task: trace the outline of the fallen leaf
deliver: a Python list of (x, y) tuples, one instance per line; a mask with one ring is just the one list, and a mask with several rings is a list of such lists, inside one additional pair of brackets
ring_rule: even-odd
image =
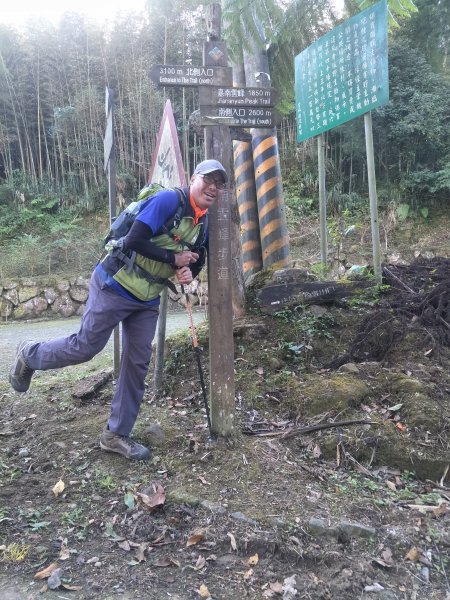
[(403, 403), (400, 403), (386, 409), (391, 412), (395, 412), (401, 409), (403, 405)]
[(134, 494), (131, 492), (127, 492), (124, 496), (124, 502), (127, 507), (131, 509), (134, 509), (136, 503)]
[(152, 496), (144, 493), (137, 492), (136, 496), (141, 503), (151, 512), (164, 505), (166, 497), (165, 496), (165, 491), (162, 485), (157, 482), (152, 482), (151, 486), (152, 488)]
[(243, 576), (244, 580), (248, 580), (249, 579), (252, 577), (254, 572), (253, 569), (249, 569), (249, 570), (245, 572)]
[(397, 489), (396, 484), (388, 480), (386, 482), (387, 487), (393, 491), (396, 491)]
[(397, 422), (395, 425), (396, 428), (403, 432), (404, 431), (406, 430), (406, 426), (400, 422)]
[(63, 584), (62, 582), (61, 587), (67, 590), (74, 591), (78, 591), (82, 589), (82, 586), (78, 585), (72, 585), (64, 583)]
[(383, 560), (387, 563), (393, 564), (393, 560), (392, 551), (391, 552), (390, 548), (386, 548), (382, 553), (381, 555)]
[(194, 567), (195, 570), (199, 570), (203, 568), (205, 566), (206, 562), (205, 558), (201, 555), (198, 558)]
[(394, 566), (394, 563), (392, 555), (392, 551), (388, 548), (382, 552), (381, 557), (382, 558), (376, 558), (372, 561), (379, 565), (386, 568), (390, 568)]
[(56, 563), (52, 563), (42, 570), (38, 572), (34, 575), (34, 579), (38, 579), (38, 580), (46, 578), (48, 578), (54, 570), (58, 568), (58, 563), (54, 562)]
[(198, 532), (193, 534), (192, 534), (187, 541), (186, 545), (187, 547), (198, 544), (200, 542), (204, 540), (205, 540), (205, 536), (203, 532)]
[(417, 510), (422, 513), (424, 514), (433, 512), (439, 508), (439, 507), (431, 505), (429, 505), (407, 504), (406, 506), (411, 509), (413, 510)]
[(165, 556), (161, 557), (154, 562), (153, 565), (157, 567), (166, 567), (171, 566), (172, 562), (170, 558), (168, 556)]
[(237, 551), (237, 546), (235, 538), (233, 534), (229, 532), (227, 534), (230, 539), (231, 547), (233, 551)]
[(174, 559), (167, 555), (162, 557), (161, 557), (154, 562), (153, 565), (157, 567), (164, 567), (175, 566), (180, 567), (180, 563)]
[(256, 554), (250, 557), (249, 558), (247, 562), (248, 565), (254, 566), (258, 564), (259, 558), (259, 556), (256, 552)]
[(269, 586), (270, 590), (271, 590), (275, 593), (281, 595), (283, 592), (283, 586), (281, 582), (277, 581), (276, 582), (270, 583)]
[(205, 485), (211, 485), (211, 483), (206, 480), (203, 476), (199, 475), (198, 474), (198, 479)]
[(442, 516), (446, 514), (447, 512), (447, 506), (448, 506), (446, 502), (442, 502), (434, 511), (433, 510), (432, 517), (437, 518)]
[(61, 478), (55, 485), (52, 490), (52, 491), (56, 498), (57, 497), (64, 491), (65, 487), (65, 485)]
[(127, 552), (130, 551), (131, 548), (129, 542), (126, 540), (125, 540), (118, 543), (118, 547)]
[(261, 367), (257, 367), (259, 368), (255, 368), (257, 369), (255, 370), (258, 375), (262, 376), (264, 373), (264, 369)]
[(140, 562), (146, 561), (145, 556), (145, 552), (148, 547), (148, 543), (145, 542), (140, 544), (139, 545), (136, 551), (136, 559)]
[(63, 560), (62, 561), (66, 560), (70, 558), (70, 552), (68, 548), (63, 544), (62, 543), (59, 556), (59, 560)]
[(412, 547), (408, 552), (405, 557), (405, 560), (409, 560), (413, 562), (417, 562), (418, 561), (420, 557), (420, 553), (418, 549), (416, 547)]
[(320, 448), (318, 444), (317, 443), (314, 447), (313, 451), (313, 455), (315, 458), (319, 458), (320, 457), (322, 453)]
[(444, 470), (443, 476), (442, 477), (440, 481), (440, 486), (442, 487), (444, 486), (444, 482), (449, 471), (450, 465), (449, 463)]
[(208, 589), (205, 584), (201, 584), (199, 589), (198, 592), (201, 598), (209, 598), (210, 596), (210, 594)]

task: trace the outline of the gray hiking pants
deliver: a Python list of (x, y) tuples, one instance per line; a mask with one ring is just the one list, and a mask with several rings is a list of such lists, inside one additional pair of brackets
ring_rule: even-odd
[(48, 370), (83, 363), (91, 359), (103, 349), (115, 327), (122, 322), (122, 348), (119, 379), (116, 384), (111, 407), (111, 415), (107, 423), (110, 430), (121, 435), (129, 435), (136, 421), (145, 389), (144, 384), (151, 356), (152, 344), (158, 318), (159, 306), (144, 306), (135, 301), (127, 299), (119, 295), (106, 286), (94, 271), (91, 278), (88, 299), (78, 332), (67, 337), (56, 338), (45, 342), (37, 343), (32, 347), (25, 358), (29, 367), (34, 370)]

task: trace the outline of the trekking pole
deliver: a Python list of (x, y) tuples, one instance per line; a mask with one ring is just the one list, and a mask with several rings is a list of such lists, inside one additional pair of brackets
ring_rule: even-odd
[(181, 285), (181, 289), (183, 294), (185, 295), (186, 305), (189, 317), (194, 351), (196, 358), (199, 374), (200, 381), (206, 412), (208, 427), (211, 441), (214, 437), (212, 430), (209, 407), (203, 375), (200, 358), (200, 354), (198, 346), (198, 342), (195, 328), (193, 318), (192, 309), (189, 297), (189, 293), (185, 292), (184, 285)]

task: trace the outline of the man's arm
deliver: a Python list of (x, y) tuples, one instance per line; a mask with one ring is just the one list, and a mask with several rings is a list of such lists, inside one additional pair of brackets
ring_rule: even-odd
[(129, 250), (136, 251), (144, 257), (169, 264), (175, 267), (175, 254), (173, 251), (162, 248), (151, 242), (150, 239), (153, 235), (152, 229), (147, 225), (141, 221), (136, 220), (133, 224), (130, 230), (124, 239), (124, 250)]
[(177, 268), (195, 264), (199, 257), (198, 253), (187, 250), (178, 253), (159, 247), (149, 240), (153, 235), (152, 229), (141, 221), (136, 220), (133, 224), (128, 234), (124, 239), (124, 250), (130, 250), (135, 251), (144, 256), (153, 260), (166, 263)]

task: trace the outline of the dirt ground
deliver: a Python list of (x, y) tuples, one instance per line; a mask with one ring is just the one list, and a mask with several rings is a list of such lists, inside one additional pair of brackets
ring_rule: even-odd
[[(111, 366), (99, 358), (88, 365), (36, 374), (29, 392), (20, 396), (0, 381), (0, 590), (4, 600), (33, 600), (44, 598), (155, 600), (209, 598), (216, 600), (264, 599), (365, 600), (441, 600), (450, 598), (450, 418), (450, 348), (434, 324), (411, 312), (403, 320), (396, 314), (393, 324), (403, 335), (393, 336), (381, 357), (351, 355), (340, 367), (331, 368), (332, 361), (350, 351), (362, 321), (376, 310), (391, 310), (396, 296), (392, 289), (325, 307), (293, 308), (271, 316), (253, 312), (235, 324), (235, 434), (231, 440), (209, 441), (204, 406), (188, 331), (172, 339), (166, 364), (164, 393), (153, 399), (149, 386), (134, 436), (154, 449), (147, 463), (133, 463), (99, 450), (98, 437), (108, 415), (113, 382), (109, 379), (89, 398), (75, 393)], [(427, 239), (427, 226), (398, 251), (408, 262), (437, 244), (434, 255), (450, 257), (449, 228), (443, 222), (434, 242)], [(205, 374), (208, 366), (207, 330), (198, 327)]]

